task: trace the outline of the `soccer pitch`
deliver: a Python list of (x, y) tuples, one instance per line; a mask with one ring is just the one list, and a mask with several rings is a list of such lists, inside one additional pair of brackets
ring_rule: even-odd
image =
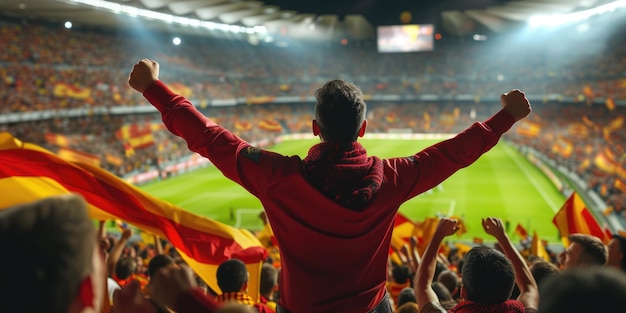
[[(472, 165), (457, 172), (437, 187), (408, 201), (400, 208), (400, 212), (413, 220), (420, 221), (429, 216), (442, 215), (446, 216), (453, 215), (464, 219), (468, 232), (460, 238), (471, 241), (473, 237), (480, 237), (488, 241), (493, 241), (482, 229), (481, 218), (491, 216), (498, 217), (510, 223), (509, 234), (515, 242), (519, 239), (513, 232), (517, 223), (521, 223), (531, 234), (536, 230), (541, 239), (559, 243), (558, 233), (551, 220), (565, 199), (544, 174), (529, 162), (512, 147), (501, 142)], [(214, 167), (210, 167), (162, 181), (141, 186), (142, 189), (159, 198), (177, 205), (196, 214), (217, 220), (226, 224), (258, 231), (262, 226), (259, 214), (262, 209), (261, 203), (240, 186), (222, 176), (221, 172)], [(383, 158), (411, 155), (441, 140), (395, 140), (363, 139), (359, 141), (367, 148), (369, 155), (376, 155)], [(269, 149), (287, 155), (299, 155), (303, 158), (316, 140), (300, 140), (296, 141), (285, 141)]]

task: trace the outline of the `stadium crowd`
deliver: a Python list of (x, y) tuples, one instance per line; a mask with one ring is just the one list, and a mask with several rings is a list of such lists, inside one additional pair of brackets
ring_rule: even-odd
[[(541, 94), (557, 94), (581, 100), (570, 104), (553, 101), (533, 104), (534, 116), (503, 137), (521, 145), (535, 149), (578, 175), (613, 208), (608, 214), (626, 216), (625, 157), (626, 132), (623, 124), (624, 108), (584, 101), (592, 97), (626, 99), (626, 83), (620, 73), (626, 72), (626, 41), (617, 42), (610, 53), (577, 64), (574, 55), (533, 54), (526, 63), (500, 69), (509, 57), (484, 54), (481, 46), (473, 46), (461, 51), (452, 49), (415, 58), (407, 55), (380, 55), (353, 48), (309, 54), (264, 47), (243, 48), (240, 43), (217, 46), (211, 41), (195, 41), (192, 49), (163, 45), (153, 50), (150, 43), (127, 39), (124, 35), (60, 29), (40, 24), (1, 22), (0, 74), (6, 88), (0, 89), (1, 113), (140, 105), (146, 100), (126, 86), (128, 61), (138, 59), (154, 51), (168, 69), (162, 78), (180, 84), (178, 91), (195, 100), (205, 115), (250, 142), (272, 141), (281, 134), (309, 132), (314, 110), (303, 103), (241, 105), (216, 108), (210, 104), (213, 99), (249, 98), (272, 96), (311, 96), (323, 77), (335, 76), (338, 71), (360, 84), (366, 94), (475, 94), (474, 102), (369, 102), (368, 132), (386, 132), (392, 129), (410, 129), (414, 132), (457, 133), (476, 120), (485, 120), (501, 103), (480, 101), (480, 97), (512, 85)], [(0, 238), (8, 250), (25, 258), (2, 258), (3, 272), (2, 285), (0, 312), (76, 312), (91, 306), (95, 312), (119, 312), (276, 312), (279, 263), (270, 258), (261, 270), (260, 301), (253, 301), (246, 292), (248, 272), (243, 263), (232, 259), (220, 265), (217, 279), (223, 294), (210, 289), (197, 275), (193, 275), (172, 245), (162, 238), (142, 239), (126, 227), (118, 233), (107, 233), (102, 221), (98, 232), (91, 227), (83, 200), (62, 197), (29, 204), (30, 215), (21, 207), (0, 211)], [(626, 238), (617, 235), (607, 244), (589, 235), (571, 235), (564, 253), (546, 258), (534, 255), (527, 241), (518, 252), (498, 218), (486, 217), (482, 227), (499, 242), (493, 248), (481, 245), (468, 251), (443, 243), (443, 239), (458, 230), (457, 221), (442, 218), (429, 245), (419, 254), (415, 238), (390, 255), (387, 293), (395, 312), (497, 312), (503, 302), (511, 306), (511, 312), (593, 312), (601, 302), (608, 308), (620, 308), (626, 286)], [(125, 125), (149, 126), (161, 123), (157, 114), (114, 115), (96, 114), (70, 118), (57, 118), (0, 125), (1, 130), (54, 151), (68, 147), (100, 158), (102, 167), (121, 177), (159, 167), (188, 155), (185, 142), (161, 128), (152, 129), (148, 146), (129, 147), (118, 133)], [(59, 258), (38, 274), (27, 260), (45, 260)], [(31, 291), (34, 285), (42, 287), (20, 298), (9, 290), (20, 287)], [(40, 238), (50, 237), (50, 242), (27, 239), (36, 234)], [(106, 284), (96, 278), (104, 272), (108, 279)], [(107, 296), (102, 295), (104, 285), (109, 287)]]

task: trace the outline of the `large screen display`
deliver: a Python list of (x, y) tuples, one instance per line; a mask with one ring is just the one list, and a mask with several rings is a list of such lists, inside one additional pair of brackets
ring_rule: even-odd
[(423, 24), (421, 25), (413, 24), (411, 25), (378, 26), (377, 31), (377, 35), (378, 51), (384, 53), (401, 52), (430, 51), (434, 49), (434, 26), (431, 24)]

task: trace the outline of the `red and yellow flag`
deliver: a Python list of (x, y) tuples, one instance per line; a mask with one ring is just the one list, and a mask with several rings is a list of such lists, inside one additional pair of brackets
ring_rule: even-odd
[(551, 262), (550, 257), (542, 240), (540, 240), (538, 235), (536, 231), (534, 231), (533, 234), (531, 248), (531, 254), (540, 257), (546, 261)]
[(515, 229), (515, 233), (522, 239), (524, 239), (528, 238), (528, 233), (526, 229), (519, 223), (518, 223)]
[[(403, 213), (398, 212), (395, 220), (392, 235), (391, 243), (391, 247), (399, 250), (404, 245), (409, 243), (411, 237), (414, 233), (414, 231), (416, 224), (408, 218), (402, 214)], [(390, 252), (394, 251), (390, 249)]]
[(60, 134), (50, 133), (46, 133), (44, 136), (46, 142), (50, 144), (56, 145), (62, 147), (67, 147), (71, 144), (68, 143), (70, 142), (67, 136)]
[(101, 160), (99, 156), (76, 150), (67, 148), (60, 148), (56, 154), (62, 159), (71, 162), (75, 162), (86, 163), (97, 166), (100, 166)]
[(26, 203), (54, 195), (73, 193), (81, 194), (88, 201), (90, 217), (97, 220), (123, 220), (141, 229), (163, 238), (167, 238), (196, 273), (214, 290), (219, 291), (215, 276), (217, 268), (221, 262), (231, 258), (238, 258), (248, 265), (250, 273), (250, 296), (258, 297), (258, 281), (261, 265), (267, 254), (256, 237), (246, 230), (240, 230), (207, 218), (195, 215), (167, 202), (154, 197), (96, 166), (84, 163), (69, 162), (36, 145), (24, 143), (7, 133), (0, 133), (0, 188), (5, 196), (0, 198), (0, 208)]
[(556, 214), (553, 219), (553, 223), (559, 231), (563, 242), (567, 245), (569, 244), (568, 235), (577, 233), (586, 234), (595, 236), (608, 243), (608, 239), (602, 228), (588, 209), (580, 196), (575, 191), (566, 201), (561, 208)]
[(261, 129), (269, 131), (281, 132), (282, 130), (282, 126), (277, 122), (273, 120), (265, 119), (264, 119), (259, 122), (258, 127)]

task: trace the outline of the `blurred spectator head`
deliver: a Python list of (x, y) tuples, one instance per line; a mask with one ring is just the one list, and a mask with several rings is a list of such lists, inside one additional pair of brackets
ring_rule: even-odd
[(366, 106), (362, 92), (359, 87), (351, 83), (340, 80), (333, 80), (326, 83), (314, 93), (317, 101), (315, 108), (314, 135), (321, 134), (324, 141), (339, 143), (347, 143), (355, 141), (363, 130), (365, 130), (364, 125)]
[(416, 302), (409, 302), (397, 307), (399, 308), (396, 311), (396, 313), (419, 313), (419, 308)]
[(118, 279), (124, 280), (128, 278), (137, 271), (137, 266), (138, 268), (137, 262), (135, 258), (126, 256), (119, 259), (115, 267), (115, 274)]
[(272, 264), (264, 263), (261, 270), (260, 283), (260, 294), (268, 299), (270, 299), (278, 284), (278, 271)]
[(626, 272), (626, 259), (624, 256), (626, 253), (626, 237), (618, 235), (614, 235), (610, 241), (608, 247), (608, 252), (607, 265), (617, 268), (621, 269), (622, 271)]
[(216, 273), (217, 283), (219, 287), (223, 293), (234, 292), (238, 292), (243, 291), (247, 289), (248, 275), (248, 271), (243, 262), (237, 259), (230, 259), (220, 264), (218, 268)]
[(614, 268), (606, 267), (593, 266), (586, 268), (574, 268), (564, 271), (560, 274), (548, 278), (540, 292), (541, 299), (538, 310), (539, 312), (560, 313), (576, 313), (605, 311), (610, 312), (615, 312), (622, 311), (624, 307), (624, 299), (626, 299), (626, 275)]
[(531, 273), (540, 289), (545, 279), (560, 272), (559, 268), (553, 264), (544, 260), (536, 260), (530, 264), (530, 269)]
[(445, 270), (438, 275), (437, 280), (437, 281), (441, 283), (447, 288), (451, 295), (452, 295), (456, 294), (460, 285), (460, 279), (458, 275), (454, 272), (449, 270)]
[(158, 272), (161, 268), (165, 268), (173, 266), (175, 266), (175, 263), (173, 259), (167, 255), (161, 254), (153, 257), (150, 261), (148, 265), (148, 277), (154, 277), (152, 276)]
[(0, 304), (3, 312), (18, 312), (31, 313), (46, 312), (55, 313), (78, 312), (91, 307), (98, 313), (104, 295), (105, 275), (101, 252), (96, 247), (96, 237), (93, 224), (87, 214), (87, 205), (83, 199), (75, 195), (63, 195), (49, 198), (31, 203), (13, 207), (0, 211), (0, 245), (13, 255), (0, 257), (0, 265), (3, 269), (0, 275)]
[(561, 266), (565, 269), (576, 267), (584, 266), (605, 265), (607, 258), (607, 251), (606, 247), (598, 237), (585, 234), (571, 234), (569, 237), (570, 245), (559, 255)]
[(399, 284), (404, 284), (411, 280), (411, 273), (410, 268), (406, 265), (398, 265), (394, 264), (392, 268), (392, 277), (393, 281)]
[(510, 261), (500, 252), (492, 248), (481, 246), (470, 249), (465, 258), (462, 270), (462, 285), (461, 290), (462, 298), (471, 301), (483, 304), (495, 304), (502, 303), (509, 299), (512, 292), (515, 280), (515, 276), (513, 267)]
[(431, 287), (437, 296), (439, 300), (440, 303), (454, 300), (451, 294), (448, 290), (442, 283), (436, 281), (432, 283)]
[(413, 288), (409, 287), (406, 287), (402, 289), (398, 295), (396, 306), (397, 305), (398, 308), (407, 303), (417, 303), (415, 293)]

